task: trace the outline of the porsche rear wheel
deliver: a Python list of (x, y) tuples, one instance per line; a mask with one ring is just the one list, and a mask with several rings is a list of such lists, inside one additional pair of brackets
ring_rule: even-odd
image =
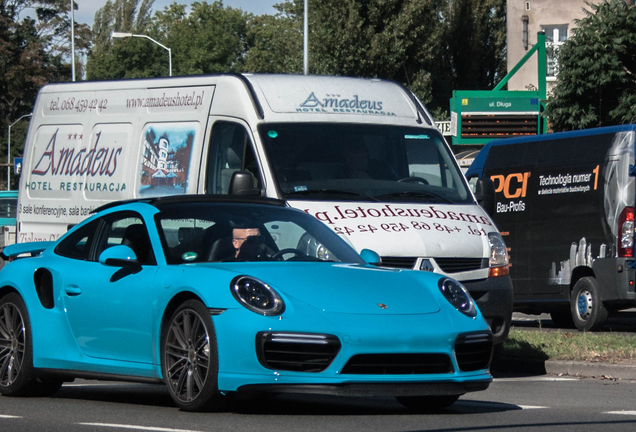
[(35, 374), (33, 368), (33, 357), (30, 320), (23, 299), (16, 293), (11, 293), (0, 299), (0, 394), (7, 396), (47, 396), (56, 392), (62, 386), (62, 381), (54, 380), (41, 380)]
[(183, 303), (172, 315), (163, 332), (161, 348), (163, 376), (174, 402), (184, 411), (209, 411), (218, 409), (222, 406), (223, 398), (218, 389), (217, 381), (218, 371), (218, 364), (216, 340), (212, 321), (206, 307), (198, 301), (190, 300)]

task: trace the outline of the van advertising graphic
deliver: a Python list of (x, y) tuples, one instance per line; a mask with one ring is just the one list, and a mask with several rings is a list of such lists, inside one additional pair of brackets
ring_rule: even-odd
[(196, 135), (197, 127), (191, 123), (158, 123), (148, 125), (145, 130), (142, 150), (138, 195), (144, 197), (183, 194), (188, 192), (188, 178), (192, 148)]
[(540, 139), (519, 144), (493, 145), (490, 149), (484, 167), (484, 176), (493, 180), (496, 190), (496, 206), (494, 221), (501, 232), (509, 249), (511, 263), (510, 272), (517, 300), (562, 297), (567, 299), (573, 272), (578, 268), (593, 268), (596, 260), (617, 256), (617, 239), (620, 235), (621, 215), (628, 207), (634, 208), (635, 195), (634, 176), (630, 175), (630, 165), (634, 166), (634, 131), (583, 136), (558, 140)]
[(78, 191), (87, 195), (117, 193), (125, 190), (128, 186), (123, 180), (122, 172), (126, 163), (126, 152), (124, 144), (128, 141), (130, 134), (130, 125), (106, 125), (102, 128), (96, 128), (92, 134), (86, 134), (80, 125), (64, 125), (53, 127), (43, 127), (38, 131), (30, 158), (30, 170), (22, 174), (27, 176), (23, 186), (31, 198), (56, 198), (66, 196)]
[(339, 94), (327, 94), (321, 97), (316, 96), (315, 92), (311, 92), (307, 98), (301, 103), (297, 109), (298, 112), (346, 113), (357, 114), (392, 116), (396, 116), (395, 113), (384, 110), (382, 100), (368, 100), (362, 99), (356, 94), (350, 97), (344, 97)]
[[(489, 218), (477, 206), (457, 205), (436, 205), (394, 203), (386, 204), (359, 203), (355, 204), (331, 202), (289, 201), (290, 205), (306, 212), (324, 223), (342, 237), (354, 243), (357, 249), (369, 248), (385, 256), (438, 256), (473, 257), (482, 255), (483, 246), (482, 242), (488, 242), (488, 233), (495, 230)], [(453, 247), (459, 241), (463, 246), (460, 251)], [(472, 239), (482, 239), (482, 241), (469, 241)]]

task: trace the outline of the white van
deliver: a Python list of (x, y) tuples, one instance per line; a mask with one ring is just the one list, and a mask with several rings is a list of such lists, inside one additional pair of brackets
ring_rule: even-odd
[[(465, 283), (490, 324), (497, 342), (502, 342), (508, 334), (512, 308), (512, 292), (505, 246), (491, 219), (476, 202), (454, 158), (428, 112), (411, 92), (396, 83), (381, 80), (316, 76), (266, 75), (220, 75), (153, 79), (50, 84), (39, 91), (26, 142), (19, 195), (18, 242), (56, 239), (98, 206), (116, 200), (178, 194), (255, 194), (284, 199), (292, 206), (313, 215), (348, 240), (357, 250), (372, 249), (380, 255), (383, 266), (441, 272)], [(320, 255), (320, 245), (302, 245)]]

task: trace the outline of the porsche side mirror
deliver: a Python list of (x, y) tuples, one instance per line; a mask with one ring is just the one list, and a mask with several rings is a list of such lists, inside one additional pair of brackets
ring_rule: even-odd
[(142, 268), (141, 264), (138, 260), (134, 251), (129, 246), (123, 245), (118, 245), (106, 249), (100, 254), (99, 259), (100, 264), (107, 266), (114, 267), (127, 268), (134, 274), (140, 272)]
[(379, 255), (379, 254), (372, 250), (368, 249), (363, 249), (360, 253), (361, 258), (369, 264), (374, 265), (380, 265), (381, 263), (381, 259)]

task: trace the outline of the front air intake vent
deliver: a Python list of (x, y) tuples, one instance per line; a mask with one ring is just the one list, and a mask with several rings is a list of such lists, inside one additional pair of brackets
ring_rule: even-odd
[(269, 369), (305, 372), (320, 372), (325, 370), (332, 362), (339, 352), (341, 345), (339, 339), (333, 335), (284, 332), (259, 332), (256, 338), (256, 347), (258, 359), (263, 366)]
[(481, 332), (477, 333), (471, 333), (459, 335), (456, 340), (455, 345), (455, 352), (458, 365), (460, 369), (465, 372), (487, 369), (490, 365), (493, 349), (493, 335), (489, 332)]
[(360, 354), (352, 357), (346, 364), (341, 373), (344, 374), (375, 375), (395, 375), (418, 374), (441, 374), (452, 373), (453, 369), (450, 358), (444, 354)]

